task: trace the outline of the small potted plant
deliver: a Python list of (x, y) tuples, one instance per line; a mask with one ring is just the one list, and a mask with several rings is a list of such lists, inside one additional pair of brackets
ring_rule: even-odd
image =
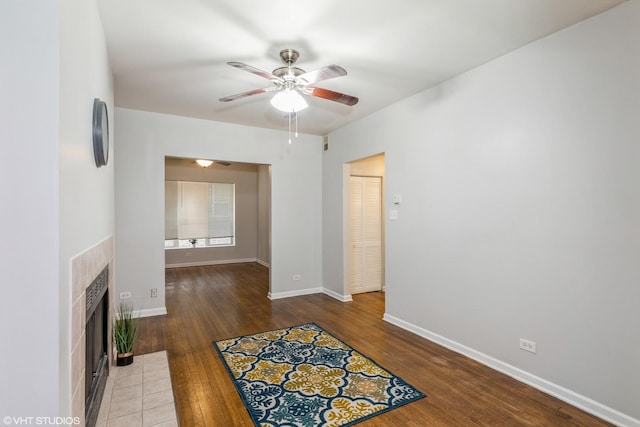
[(133, 363), (133, 348), (137, 332), (137, 319), (133, 318), (133, 306), (129, 303), (120, 303), (118, 312), (116, 314), (113, 327), (114, 339), (117, 351), (116, 362), (116, 366), (125, 366)]

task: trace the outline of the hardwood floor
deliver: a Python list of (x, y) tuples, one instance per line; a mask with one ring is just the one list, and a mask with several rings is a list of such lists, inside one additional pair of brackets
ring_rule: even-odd
[(362, 422), (362, 426), (598, 426), (610, 425), (578, 409), (465, 357), (383, 321), (384, 294), (376, 293), (355, 295), (353, 303), (342, 303), (323, 294), (303, 296), (271, 301), (267, 298), (269, 274), (266, 268), (256, 263), (166, 269), (166, 303), (168, 315), (140, 319), (136, 354), (167, 350), (180, 426), (254, 426), (233, 384), (213, 346), (212, 341), (314, 321), (326, 330), (427, 394), (425, 398)]

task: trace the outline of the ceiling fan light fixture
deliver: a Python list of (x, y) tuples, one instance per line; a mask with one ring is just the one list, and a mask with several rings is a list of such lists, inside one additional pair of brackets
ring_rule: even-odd
[(206, 168), (212, 164), (213, 162), (212, 160), (198, 159), (197, 158), (196, 163), (199, 165), (204, 168)]
[(298, 112), (308, 107), (308, 104), (298, 92), (297, 90), (293, 89), (286, 89), (275, 94), (271, 100), (271, 104), (277, 109), (283, 112), (289, 113), (294, 112)]

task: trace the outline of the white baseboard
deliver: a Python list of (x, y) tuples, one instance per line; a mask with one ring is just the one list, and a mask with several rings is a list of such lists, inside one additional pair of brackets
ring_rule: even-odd
[(334, 291), (324, 288), (319, 287), (317, 288), (313, 288), (294, 291), (275, 293), (268, 292), (268, 298), (272, 300), (292, 297), (312, 294), (323, 293), (341, 302), (353, 302), (351, 295), (342, 295)]
[(160, 307), (152, 309), (134, 310), (131, 315), (135, 318), (151, 317), (153, 316), (166, 315), (167, 313), (166, 307)]
[(169, 268), (192, 267), (196, 266), (219, 265), (224, 264), (243, 263), (258, 262), (257, 258), (249, 258), (245, 259), (238, 259), (220, 260), (197, 262), (184, 263), (170, 264), (166, 264), (164, 268)]
[(323, 288), (320, 287), (316, 288), (312, 288), (293, 291), (275, 293), (269, 292), (267, 297), (271, 300), (273, 300), (292, 297), (305, 295), (321, 293), (323, 292)]
[(257, 259), (256, 262), (261, 265), (262, 265), (267, 268), (270, 268), (270, 264), (260, 259)]
[(323, 293), (341, 302), (352, 302), (353, 300), (351, 294), (343, 295), (329, 289), (325, 288), (323, 288)]
[(640, 420), (634, 418), (587, 397), (513, 366), (423, 328), (417, 326), (385, 313), (382, 319), (388, 322), (470, 358), (526, 384), (553, 396), (615, 425), (630, 427), (640, 427)]

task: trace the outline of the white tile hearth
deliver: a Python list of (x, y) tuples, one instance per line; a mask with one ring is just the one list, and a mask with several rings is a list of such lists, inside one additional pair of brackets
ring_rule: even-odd
[(160, 352), (135, 356), (133, 364), (123, 367), (112, 366), (106, 385), (96, 427), (178, 427), (168, 361), (166, 350)]

